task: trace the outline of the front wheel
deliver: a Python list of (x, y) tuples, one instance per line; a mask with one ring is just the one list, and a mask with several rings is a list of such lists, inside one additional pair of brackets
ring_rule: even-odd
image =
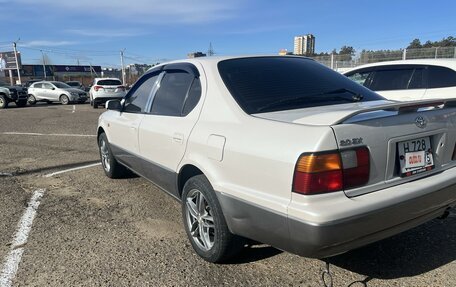
[(69, 104), (69, 100), (68, 96), (64, 95), (61, 95), (60, 98), (60, 103), (63, 105), (67, 105)]
[(4, 95), (0, 95), (0, 109), (3, 109), (8, 107), (8, 102), (5, 96)]
[(188, 237), (196, 253), (205, 260), (209, 262), (222, 262), (227, 260), (238, 254), (242, 248), (244, 243), (244, 239), (229, 232), (221, 207), (210, 183), (204, 175), (198, 175), (189, 179), (184, 185), (182, 197), (182, 211), (185, 228)]
[(28, 103), (31, 105), (35, 105), (37, 101), (36, 100), (35, 96), (31, 95), (29, 95), (28, 98)]
[(121, 178), (125, 176), (128, 172), (127, 168), (118, 163), (113, 155), (108, 141), (105, 133), (102, 133), (99, 137), (98, 143), (99, 145), (99, 150), (102, 166), (105, 173), (109, 178)]

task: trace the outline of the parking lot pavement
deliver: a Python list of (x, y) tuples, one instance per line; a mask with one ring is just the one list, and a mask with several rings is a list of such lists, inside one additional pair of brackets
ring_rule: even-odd
[[(258, 245), (246, 249), (237, 261), (219, 265), (206, 263), (194, 254), (183, 230), (179, 203), (142, 178), (136, 177), (114, 180), (105, 177), (100, 166), (93, 166), (48, 177), (44, 175), (98, 162), (98, 152), (94, 135), (98, 116), (103, 109), (95, 110), (88, 105), (77, 105), (74, 113), (71, 106), (39, 105), (30, 108), (0, 110), (0, 126), (0, 173), (10, 173), (15, 176), (0, 176), (0, 260), (3, 261), (10, 250), (10, 243), (25, 207), (34, 190), (42, 187), (46, 190), (31, 229), (13, 286), (267, 286), (321, 286), (320, 275), (324, 265), (323, 261), (295, 256), (264, 245)], [(456, 281), (456, 217), (453, 212), (446, 220), (435, 220), (407, 232), (351, 252), (328, 259), (335, 286), (346, 286), (357, 281), (353, 286), (454, 286)]]

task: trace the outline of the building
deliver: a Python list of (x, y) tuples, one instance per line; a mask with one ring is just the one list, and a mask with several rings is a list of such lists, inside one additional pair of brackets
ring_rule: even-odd
[(294, 39), (294, 54), (297, 55), (305, 55), (310, 56), (308, 55), (313, 55), (315, 51), (315, 37), (311, 34), (306, 34), (308, 35), (299, 36), (295, 36)]
[(201, 52), (195, 52), (187, 54), (188, 58), (206, 57), (204, 56), (206, 56), (206, 54)]

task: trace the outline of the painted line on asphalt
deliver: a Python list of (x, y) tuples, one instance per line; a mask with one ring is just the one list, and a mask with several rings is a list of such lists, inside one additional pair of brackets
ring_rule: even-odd
[(60, 136), (65, 137), (63, 136), (72, 137), (96, 137), (96, 135), (92, 135), (76, 134), (48, 134), (38, 133), (20, 132), (4, 132), (0, 134), (7, 135), (21, 135), (40, 136)]
[(4, 172), (0, 172), (0, 176), (7, 176), (10, 177), (14, 175), (11, 173)]
[(45, 192), (45, 189), (39, 189), (35, 190), (21, 219), (18, 224), (17, 231), (15, 235), (11, 246), (11, 250), (9, 254), (6, 258), (2, 267), (0, 275), (0, 287), (8, 287), (12, 286), (12, 282), (16, 275), (25, 248), (32, 225), (42, 198)]
[(55, 172), (44, 175), (44, 177), (51, 177), (60, 174), (64, 173), (78, 170), (92, 167), (97, 166), (102, 164), (100, 163), (94, 163), (96, 164), (92, 164), (78, 167), (68, 169)]

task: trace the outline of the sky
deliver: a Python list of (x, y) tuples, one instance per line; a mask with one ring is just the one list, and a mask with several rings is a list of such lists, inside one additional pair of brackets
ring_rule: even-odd
[(0, 51), (12, 51), (12, 42), (16, 41), (24, 64), (40, 64), (44, 55), (50, 64), (80, 65), (100, 65), (104, 67), (120, 67), (120, 51), (124, 49), (125, 63), (153, 63), (185, 58), (188, 53), (198, 51), (207, 52), (210, 42), (216, 55), (277, 54), (280, 49), (293, 50), (293, 36), (311, 33), (316, 37), (316, 52), (329, 52), (345, 45), (352, 46), (358, 51), (365, 49), (396, 49), (405, 47), (415, 38), (436, 41), (448, 36), (456, 36), (456, 0), (425, 1), (421, 0), (392, 0), (372, 1), (367, 0), (335, 1), (326, 0), (312, 1), (305, 0), (275, 1), (244, 0), (54, 0), (0, 0), (2, 25), (0, 36)]

